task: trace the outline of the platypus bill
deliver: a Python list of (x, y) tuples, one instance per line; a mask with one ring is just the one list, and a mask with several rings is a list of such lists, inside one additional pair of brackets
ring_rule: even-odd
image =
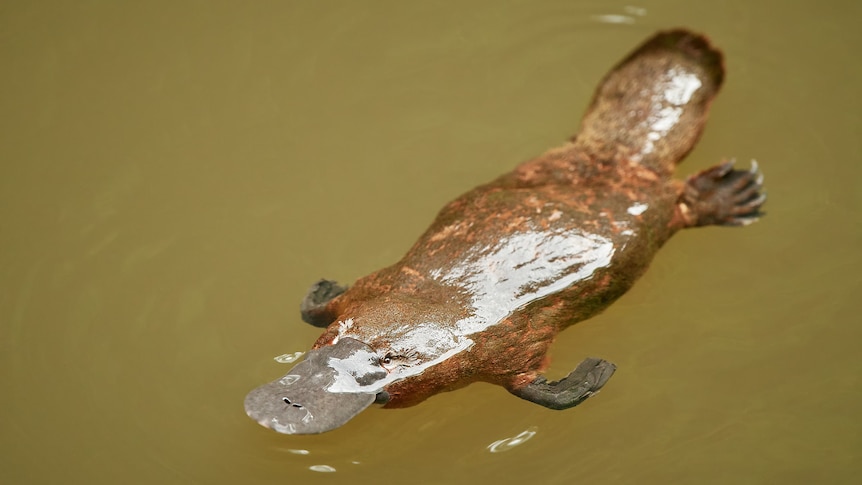
[(676, 165), (693, 148), (704, 127), (708, 110), (724, 79), (722, 55), (704, 37), (681, 29), (655, 34), (608, 73), (598, 87), (577, 135), (562, 145), (465, 194), (443, 207), (430, 227), (399, 262), (363, 278), (348, 289), (326, 279), (314, 284), (301, 305), (303, 320), (326, 329), (303, 360), (285, 376), (250, 392), (244, 401), (247, 414), (262, 425), (285, 434), (319, 433), (337, 428), (376, 401), (390, 408), (413, 405), (436, 393), (480, 381), (501, 385), (514, 395), (552, 409), (572, 408), (597, 392), (613, 374), (616, 366), (602, 359), (588, 358), (564, 379), (550, 383), (541, 375), (548, 365), (547, 352), (558, 331), (599, 313), (624, 293), (645, 270), (658, 249), (679, 229), (708, 225), (744, 226), (757, 220), (766, 197), (761, 194), (762, 177), (756, 168), (737, 170), (727, 161), (680, 181), (671, 178)]

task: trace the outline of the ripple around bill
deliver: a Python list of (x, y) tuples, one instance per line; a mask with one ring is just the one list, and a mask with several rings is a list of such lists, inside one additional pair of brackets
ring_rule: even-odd
[(301, 351), (296, 351), (298, 352), (284, 354), (274, 357), (275, 361), (282, 364), (295, 362), (305, 353)]

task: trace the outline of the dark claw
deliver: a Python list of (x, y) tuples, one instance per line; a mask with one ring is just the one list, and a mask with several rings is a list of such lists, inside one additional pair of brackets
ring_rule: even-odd
[(347, 290), (347, 286), (342, 286), (331, 280), (321, 279), (310, 288), (306, 296), (302, 301), (300, 307), (302, 320), (316, 327), (326, 327), (338, 317), (329, 310), (329, 303)]
[(683, 191), (682, 200), (695, 214), (696, 220), (693, 225), (699, 226), (708, 225), (743, 226), (755, 222), (764, 213), (759, 210), (766, 201), (766, 194), (761, 194), (763, 178), (756, 161), (752, 161), (752, 167), (748, 170), (731, 170), (732, 162), (725, 162), (705, 170), (689, 178)]
[(728, 161), (721, 164), (715, 167), (716, 171), (715, 175), (715, 179), (722, 178), (731, 172), (736, 161), (734, 157)]
[(608, 361), (596, 358), (588, 358), (581, 362), (576, 369), (563, 379), (553, 382), (547, 382), (543, 376), (538, 377), (531, 383), (519, 389), (509, 391), (521, 398), (555, 410), (560, 410), (574, 407), (599, 391), (615, 372), (616, 366)]

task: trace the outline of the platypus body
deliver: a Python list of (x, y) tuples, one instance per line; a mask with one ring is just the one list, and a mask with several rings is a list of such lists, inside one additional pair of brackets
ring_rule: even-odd
[(541, 376), (548, 364), (547, 353), (558, 331), (599, 313), (630, 288), (647, 267), (657, 250), (679, 229), (708, 225), (745, 226), (760, 217), (762, 177), (754, 167), (738, 171), (725, 162), (681, 181), (671, 178), (676, 164), (692, 149), (703, 129), (711, 103), (724, 78), (722, 56), (704, 37), (680, 29), (654, 35), (609, 72), (597, 90), (576, 136), (562, 145), (467, 193), (446, 205), (426, 232), (399, 262), (361, 279), (348, 289), (323, 279), (313, 286), (301, 306), (303, 320), (326, 329), (306, 357), (285, 376), (250, 392), (245, 401), (246, 413), (261, 424), (284, 434), (320, 433), (340, 426), (375, 401), (391, 408), (413, 405), (434, 394), (481, 380), (501, 385), (515, 395), (555, 410), (575, 406), (602, 387), (616, 368), (603, 359), (588, 358), (564, 379), (550, 383)]

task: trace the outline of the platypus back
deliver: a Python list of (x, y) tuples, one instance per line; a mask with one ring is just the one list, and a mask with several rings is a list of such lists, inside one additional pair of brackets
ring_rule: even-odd
[(735, 170), (730, 163), (719, 164), (681, 181), (671, 177), (674, 165), (692, 149), (704, 126), (708, 108), (722, 81), (721, 55), (702, 37), (684, 31), (659, 32), (609, 73), (596, 92), (576, 139), (523, 164), (508, 174), (468, 192), (443, 207), (433, 223), (399, 262), (360, 279), (349, 289), (326, 280), (314, 284), (301, 307), (304, 321), (327, 328), (305, 359), (283, 377), (251, 392), (245, 400), (246, 413), (259, 423), (283, 433), (318, 433), (338, 427), (375, 401), (392, 408), (413, 405), (435, 394), (479, 381), (500, 384), (516, 396), (551, 409), (564, 409), (578, 405), (601, 389), (616, 368), (610, 361), (588, 357), (565, 378), (551, 382), (542, 375), (548, 364), (547, 352), (559, 330), (599, 313), (631, 287), (667, 239), (680, 229), (708, 225), (748, 225), (760, 216), (762, 176), (755, 169)]
[(682, 30), (673, 30), (656, 35), (643, 44), (608, 73), (597, 90), (583, 119), (579, 133), (573, 139), (578, 148), (597, 160), (639, 164), (663, 175), (671, 173), (675, 165), (694, 147), (705, 125), (709, 107), (721, 85), (724, 77), (723, 60), (721, 53), (710, 46), (704, 37)]

